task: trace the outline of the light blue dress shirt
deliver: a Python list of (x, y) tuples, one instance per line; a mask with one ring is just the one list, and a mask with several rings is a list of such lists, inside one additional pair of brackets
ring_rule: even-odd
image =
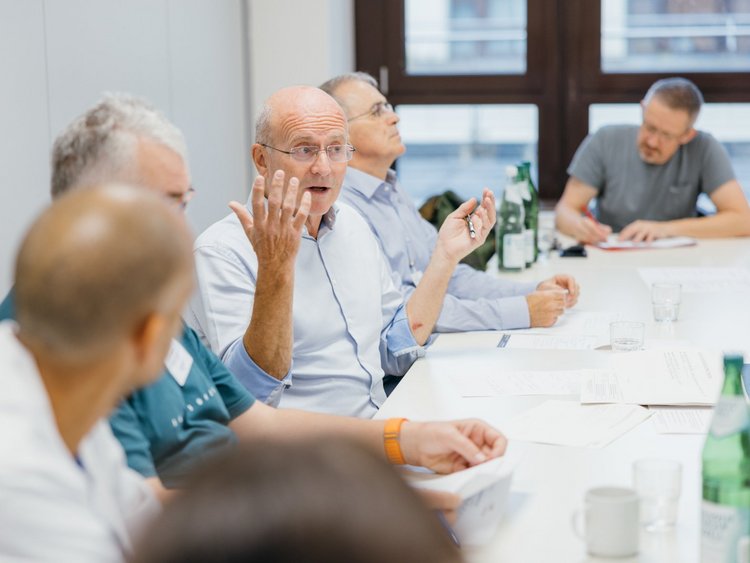
[[(437, 232), (431, 224), (422, 218), (411, 199), (401, 186), (394, 171), (389, 171), (385, 181), (363, 172), (349, 167), (339, 199), (358, 210), (378, 239), (406, 299), (411, 295), (428, 264), (437, 240)], [(528, 306), (524, 296), (535, 290), (537, 283), (521, 283), (502, 280), (485, 272), (479, 271), (460, 263), (451, 278), (440, 316), (435, 327), (436, 332), (448, 332), (528, 328), (530, 324)]]
[(259, 368), (247, 353), (242, 341), (251, 317), (257, 274), (257, 258), (237, 218), (232, 213), (207, 229), (196, 241), (194, 251), (196, 261), (197, 287), (185, 319), (238, 378), (258, 399), (273, 405), (351, 416), (372, 417), (385, 399), (382, 381), (384, 373), (401, 376), (424, 351), (415, 341), (408, 324), (402, 295), (393, 284), (391, 273), (374, 236), (358, 213), (346, 205), (336, 204), (324, 217), (316, 240), (304, 231), (296, 261), (293, 303), (293, 358), (290, 372), (281, 380), (275, 379)]

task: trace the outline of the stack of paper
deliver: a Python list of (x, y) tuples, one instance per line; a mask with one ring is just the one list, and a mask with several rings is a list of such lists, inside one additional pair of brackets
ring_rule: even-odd
[(587, 372), (582, 379), (581, 403), (619, 403), (643, 405), (715, 405), (723, 379), (723, 371), (720, 355), (706, 351), (692, 350), (654, 350), (652, 351), (639, 351), (612, 355), (612, 371)]
[(463, 502), (458, 510), (457, 520), (454, 529), (462, 544), (471, 545), (481, 545), (487, 543), (492, 537), (503, 514), (511, 482), (513, 471), (519, 460), (517, 456), (507, 453), (502, 457), (449, 475), (439, 476), (434, 474), (410, 473), (406, 475), (407, 481), (416, 488), (441, 491), (456, 494), (462, 498)]
[(647, 419), (651, 414), (648, 409), (633, 405), (582, 405), (575, 402), (550, 400), (519, 415), (503, 427), (503, 431), (509, 439), (577, 447), (603, 447)]
[(521, 414), (503, 427), (503, 432), (511, 439), (579, 447), (603, 447), (653, 414), (658, 412), (657, 431), (664, 433), (704, 433), (710, 409), (659, 411), (646, 409), (640, 405), (714, 405), (724, 377), (719, 354), (701, 350), (669, 349), (608, 355), (609, 369), (521, 371), (467, 374), (453, 380), (463, 397), (489, 397), (513, 395), (575, 395), (580, 401), (548, 401)]

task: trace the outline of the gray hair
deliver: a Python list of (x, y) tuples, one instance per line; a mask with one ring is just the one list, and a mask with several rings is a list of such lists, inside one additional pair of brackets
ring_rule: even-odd
[(320, 85), (319, 88), (335, 99), (345, 110), (349, 109), (344, 99), (337, 94), (340, 87), (345, 84), (354, 81), (363, 82), (379, 90), (379, 86), (377, 81), (373, 76), (368, 73), (359, 71), (342, 74), (334, 77)]
[(671, 109), (685, 111), (690, 117), (693, 123), (697, 117), (704, 101), (702, 94), (696, 85), (691, 81), (685, 78), (679, 77), (672, 77), (659, 80), (650, 87), (644, 98), (644, 102), (648, 103), (652, 98), (657, 97)]
[(268, 103), (264, 103), (256, 120), (255, 137), (255, 142), (259, 144), (272, 144), (273, 141), (271, 137), (271, 114), (272, 112), (271, 107)]
[(96, 105), (74, 120), (55, 140), (52, 151), (51, 164), (52, 169), (51, 190), (53, 199), (72, 188), (115, 180), (130, 180), (132, 177), (138, 138), (147, 138), (165, 146), (179, 155), (187, 168), (187, 152), (185, 140), (180, 130), (146, 101), (127, 94), (105, 94), (104, 98)]

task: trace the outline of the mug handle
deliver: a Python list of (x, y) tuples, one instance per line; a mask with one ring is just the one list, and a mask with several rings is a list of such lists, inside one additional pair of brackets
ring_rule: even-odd
[(571, 526), (576, 536), (580, 539), (585, 541), (585, 535), (582, 529), (581, 518), (584, 514), (584, 510), (578, 509), (571, 514)]

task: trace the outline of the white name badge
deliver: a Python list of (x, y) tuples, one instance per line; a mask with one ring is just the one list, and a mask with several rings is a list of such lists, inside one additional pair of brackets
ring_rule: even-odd
[(165, 359), (165, 366), (175, 380), (180, 386), (184, 386), (193, 363), (193, 358), (181, 344), (176, 339), (172, 339), (170, 348)]

